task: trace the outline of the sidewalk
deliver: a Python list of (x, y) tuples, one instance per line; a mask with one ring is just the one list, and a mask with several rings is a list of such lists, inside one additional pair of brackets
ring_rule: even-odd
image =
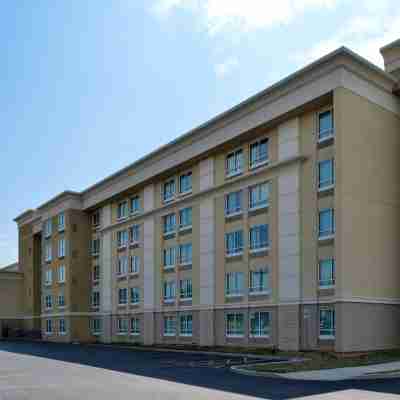
[(231, 367), (232, 371), (243, 374), (260, 376), (281, 378), (298, 380), (317, 381), (337, 381), (355, 379), (377, 379), (400, 378), (400, 361), (366, 366), (330, 369), (326, 369), (311, 371), (294, 372), (281, 374), (277, 373), (259, 372), (246, 369), (239, 367)]

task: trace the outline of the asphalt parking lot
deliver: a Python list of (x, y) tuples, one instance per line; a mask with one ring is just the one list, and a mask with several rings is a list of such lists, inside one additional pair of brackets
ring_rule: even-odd
[(180, 399), (248, 399), (252, 398), (277, 399), (289, 399), (322, 394), (324, 398), (337, 398), (344, 393), (349, 394), (352, 399), (355, 392), (346, 392), (350, 389), (366, 391), (358, 398), (395, 398), (394, 394), (400, 394), (400, 380), (337, 382), (302, 382), (238, 375), (232, 372), (225, 366), (227, 357), (222, 357), (153, 351), (136, 351), (104, 347), (18, 342), (0, 342), (0, 400), (43, 399), (82, 399), (111, 400), (129, 397), (142, 400), (153, 399), (173, 400)]

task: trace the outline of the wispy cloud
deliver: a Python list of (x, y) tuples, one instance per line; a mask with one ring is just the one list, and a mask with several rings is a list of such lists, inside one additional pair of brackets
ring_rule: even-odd
[(217, 76), (217, 77), (222, 78), (224, 77), (234, 70), (239, 64), (237, 58), (231, 57), (222, 62), (215, 65), (215, 72)]

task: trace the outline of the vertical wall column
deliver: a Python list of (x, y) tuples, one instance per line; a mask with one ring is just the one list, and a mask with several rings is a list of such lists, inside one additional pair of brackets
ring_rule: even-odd
[[(278, 324), (279, 348), (286, 350), (298, 350), (300, 341), (300, 311), (301, 285), (300, 240), (300, 185), (300, 166), (296, 164), (283, 170), (278, 179), (278, 220), (279, 286), (279, 297)], [(278, 128), (279, 136), (279, 142), (278, 154), (280, 160), (297, 156), (299, 152), (299, 120), (296, 118), (283, 124)]]

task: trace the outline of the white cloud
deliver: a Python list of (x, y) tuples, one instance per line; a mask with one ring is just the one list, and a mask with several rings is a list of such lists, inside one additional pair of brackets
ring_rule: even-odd
[(239, 63), (237, 59), (233, 57), (232, 57), (230, 58), (229, 58), (223, 62), (216, 65), (215, 66), (215, 72), (217, 76), (218, 77), (222, 78), (226, 76), (227, 75), (239, 65)]

